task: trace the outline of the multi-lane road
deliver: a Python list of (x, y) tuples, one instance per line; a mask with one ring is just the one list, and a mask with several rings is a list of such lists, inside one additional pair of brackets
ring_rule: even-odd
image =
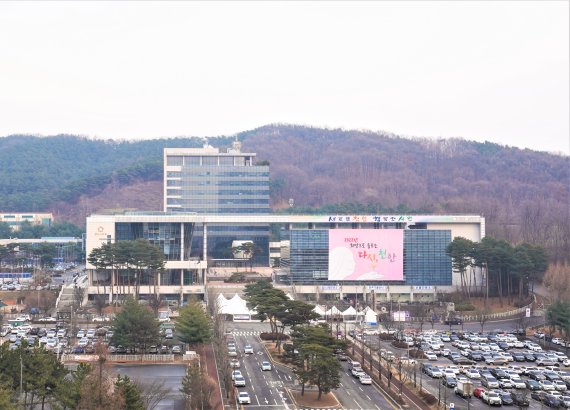
[[(248, 407), (257, 408), (286, 409), (297, 408), (291, 403), (291, 398), (285, 388), (296, 389), (301, 388), (293, 374), (292, 369), (282, 365), (276, 364), (271, 371), (261, 371), (261, 361), (269, 361), (268, 355), (258, 335), (262, 331), (267, 331), (267, 324), (253, 323), (232, 323), (234, 338), (236, 342), (242, 374), (246, 380), (246, 387), (241, 387), (237, 390), (249, 392), (252, 403)], [(334, 392), (341, 405), (339, 408), (365, 410), (387, 410), (395, 408), (382, 392), (372, 385), (361, 385), (358, 379), (354, 378), (349, 371), (347, 363), (342, 363), (341, 386)], [(244, 349), (247, 344), (253, 346), (254, 353), (245, 355)]]

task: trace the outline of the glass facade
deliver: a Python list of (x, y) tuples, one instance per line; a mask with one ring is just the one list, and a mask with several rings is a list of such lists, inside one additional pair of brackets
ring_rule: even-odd
[(197, 257), (199, 250), (192, 254), (190, 246), (194, 235), (194, 224), (186, 223), (116, 223), (116, 241), (127, 240), (146, 239), (152, 244), (160, 248), (163, 252), (167, 261), (176, 261), (181, 260), (182, 240), (182, 229), (184, 229), (184, 260), (189, 260), (192, 256)]
[[(451, 259), (444, 250), (451, 241), (451, 230), (404, 230), (404, 282), (397, 281), (393, 282), (379, 281), (374, 283), (388, 285), (428, 285), (437, 286), (452, 285), (452, 272)], [(328, 230), (316, 229), (294, 229), (285, 234), (290, 240), (290, 257), (286, 260), (282, 258), (282, 266), (289, 266), (291, 282), (302, 284), (328, 283), (328, 253), (329, 241)], [(363, 282), (343, 281), (344, 284), (363, 284)]]
[(181, 212), (191, 212), (215, 214), (268, 214), (270, 210), (269, 185), (269, 166), (262, 166), (252, 165), (253, 156), (247, 154), (240, 157), (237, 153), (233, 156), (227, 155), (178, 155), (168, 154), (167, 159), (167, 166), (178, 166), (180, 170), (165, 170), (166, 178), (166, 211)]
[[(213, 151), (191, 154), (182, 149), (178, 152), (171, 150), (166, 155), (165, 180), (165, 212), (193, 212), (202, 214), (270, 214), (269, 165), (254, 165), (255, 154), (248, 154), (239, 152), (225, 153)], [(260, 249), (254, 257), (254, 265), (269, 265), (269, 240), (270, 232), (269, 225), (247, 226), (232, 226), (208, 225), (208, 256), (214, 260), (219, 259), (233, 259), (231, 249), (233, 241), (252, 241)], [(203, 234), (203, 227), (197, 225), (191, 252), (199, 254), (203, 253), (201, 238)], [(167, 167), (178, 167), (173, 169)]]
[(452, 268), (451, 259), (446, 253), (446, 248), (452, 239), (450, 230), (428, 230), (417, 229), (413, 230), (406, 230), (404, 237), (404, 268), (406, 284), (415, 285), (452, 285)]

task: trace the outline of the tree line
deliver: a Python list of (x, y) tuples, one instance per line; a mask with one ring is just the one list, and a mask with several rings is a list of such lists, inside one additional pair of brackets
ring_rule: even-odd
[(462, 237), (457, 237), (446, 247), (446, 252), (452, 259), (452, 268), (460, 274), (460, 290), (467, 299), (475, 295), (483, 296), (486, 302), (489, 296), (498, 296), (502, 306), (504, 296), (512, 300), (514, 294), (518, 294), (519, 303), (523, 302), (523, 294), (528, 296), (531, 282), (540, 278), (548, 268), (548, 256), (543, 246), (521, 243), (514, 246), (504, 240), (499, 240), (487, 236), (479, 242), (474, 242)]
[[(149, 293), (158, 294), (158, 274), (164, 270), (165, 264), (165, 256), (162, 250), (145, 239), (137, 239), (135, 240), (127, 240), (104, 244), (100, 247), (92, 250), (87, 258), (88, 262), (95, 267), (96, 274), (106, 277), (108, 271), (111, 276), (110, 286), (115, 290), (116, 294), (131, 294), (131, 288), (134, 292), (135, 300), (138, 300), (141, 283), (148, 283)], [(108, 281), (103, 279), (105, 289)], [(98, 287), (100, 280), (96, 280)]]

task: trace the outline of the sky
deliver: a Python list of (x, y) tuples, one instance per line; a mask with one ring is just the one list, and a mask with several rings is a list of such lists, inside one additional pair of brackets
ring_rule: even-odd
[(455, 137), (564, 154), (570, 154), (569, 105), (569, 2), (495, 1), (316, 2), (79, 2), (0, 2), (0, 136), (15, 134), (75, 134), (104, 139), (144, 139), (161, 137), (230, 135), (276, 122), (320, 127), (384, 131), (404, 136), (443, 138)]

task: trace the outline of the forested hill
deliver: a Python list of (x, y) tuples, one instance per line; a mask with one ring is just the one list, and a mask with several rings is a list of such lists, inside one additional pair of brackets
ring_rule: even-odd
[[(569, 157), (459, 139), (413, 139), (372, 132), (333, 130), (287, 125), (271, 125), (238, 134), (243, 143), (243, 151), (256, 152), (259, 160), (268, 160), (271, 166), (272, 200), (275, 209), (286, 208), (289, 199), (293, 197), (296, 209), (336, 204), (339, 211), (357, 212), (366, 204), (368, 213), (393, 209), (441, 213), (477, 213), (486, 216), (488, 234), (516, 242), (522, 240), (545, 244), (554, 256), (570, 254), (569, 189)], [(95, 140), (72, 136), (39, 137), (27, 136), (0, 137), (0, 211), (53, 211), (58, 218), (81, 223), (86, 214), (110, 208), (128, 208), (158, 211), (162, 206), (162, 147), (201, 147), (205, 140), (195, 137), (127, 142)], [(208, 138), (212, 146), (228, 147), (233, 137)]]

